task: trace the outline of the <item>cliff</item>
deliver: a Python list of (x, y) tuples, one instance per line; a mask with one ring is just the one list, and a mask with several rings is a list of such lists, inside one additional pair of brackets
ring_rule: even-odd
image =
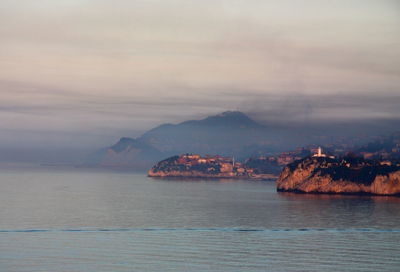
[(286, 166), (280, 175), (277, 181), (277, 191), (286, 191), (308, 193), (327, 193), (350, 194), (364, 194), (387, 195), (400, 195), (400, 164), (394, 164), (386, 165), (379, 162), (368, 161), (358, 158), (346, 158), (339, 160), (327, 158), (317, 158), (309, 157), (294, 162)]

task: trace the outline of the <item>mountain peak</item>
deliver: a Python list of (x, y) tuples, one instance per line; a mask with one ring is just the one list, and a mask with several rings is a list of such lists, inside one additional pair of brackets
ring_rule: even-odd
[(216, 115), (216, 116), (223, 117), (243, 117), (250, 118), (247, 115), (242, 112), (238, 111), (226, 111), (221, 113)]
[(245, 114), (239, 111), (226, 111), (219, 114), (212, 116), (207, 117), (206, 119), (200, 120), (200, 122), (203, 122), (211, 125), (213, 124), (217, 125), (232, 126), (247, 127), (262, 126), (256, 122), (249, 117)]

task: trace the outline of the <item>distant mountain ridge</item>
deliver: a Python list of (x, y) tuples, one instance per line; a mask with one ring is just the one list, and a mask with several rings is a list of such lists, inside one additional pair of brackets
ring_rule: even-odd
[[(111, 146), (102, 149), (91, 155), (87, 163), (93, 165), (112, 167), (126, 167), (147, 170), (157, 162), (171, 156), (189, 153), (204, 155), (212, 155), (233, 156), (239, 160), (255, 155), (275, 154), (309, 144), (327, 144), (339, 139), (348, 146), (351, 139), (357, 143), (368, 142), (367, 138), (355, 137), (357, 131), (377, 123), (359, 123), (357, 128), (353, 129), (358, 124), (332, 125), (322, 123), (314, 125), (310, 123), (300, 123), (295, 126), (281, 125), (264, 125), (255, 121), (245, 114), (239, 111), (227, 111), (222, 113), (197, 120), (190, 120), (175, 124), (162, 124), (146, 132), (141, 136), (137, 138), (122, 137), (118, 142)], [(386, 133), (382, 129), (375, 133)]]
[(174, 150), (183, 153), (203, 153), (232, 155), (245, 145), (248, 145), (256, 141), (257, 142), (266, 138), (267, 128), (251, 119), (243, 113), (236, 111), (228, 111), (217, 115), (208, 117), (200, 120), (192, 120), (183, 122), (175, 125), (171, 124), (165, 124), (157, 127), (145, 133), (138, 139), (151, 145), (159, 150), (168, 152)]
[(136, 138), (123, 137), (114, 145), (104, 149), (100, 150), (91, 156), (89, 163), (107, 166), (143, 166), (147, 167), (164, 158), (172, 155), (186, 153), (233, 155), (238, 156), (248, 156), (253, 152), (260, 149), (260, 145), (266, 148), (273, 148), (274, 142), (273, 132), (269, 132), (267, 127), (260, 124), (253, 120), (244, 113), (237, 111), (227, 111), (220, 114), (199, 120), (191, 120), (176, 124), (163, 124), (152, 129), (146, 132), (140, 137)]

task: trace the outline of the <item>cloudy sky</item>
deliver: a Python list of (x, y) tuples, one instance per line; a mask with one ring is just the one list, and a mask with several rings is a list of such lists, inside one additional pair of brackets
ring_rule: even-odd
[(164, 122), (177, 122), (192, 118), (197, 118), (227, 110), (239, 110), (256, 113), (263, 120), (263, 111), (270, 117), (325, 119), (346, 118), (400, 118), (400, 2), (396, 0), (339, 0), (335, 1), (305, 0), (101, 0), (1, 0), (0, 6), (0, 147), (35, 143), (39, 146), (88, 144), (95, 146), (109, 144), (120, 136), (138, 136), (142, 132)]

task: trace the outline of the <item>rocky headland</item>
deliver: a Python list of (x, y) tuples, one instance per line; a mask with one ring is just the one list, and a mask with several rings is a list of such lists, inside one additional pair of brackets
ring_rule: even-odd
[(276, 178), (280, 170), (280, 167), (265, 160), (264, 161), (256, 160), (249, 160), (247, 163), (235, 162), (233, 158), (229, 157), (215, 156), (207, 156), (203, 157), (199, 155), (186, 154), (179, 156), (174, 156), (161, 161), (152, 167), (148, 172), (148, 176), (153, 177), (174, 177), (197, 178), (225, 178), (256, 179), (267, 179)]
[(400, 195), (400, 163), (388, 161), (371, 161), (356, 157), (344, 157), (339, 159), (326, 157), (317, 157), (307, 157), (289, 164), (284, 168), (277, 181), (277, 190), (280, 191), (306, 193), (354, 194), (391, 195)]

